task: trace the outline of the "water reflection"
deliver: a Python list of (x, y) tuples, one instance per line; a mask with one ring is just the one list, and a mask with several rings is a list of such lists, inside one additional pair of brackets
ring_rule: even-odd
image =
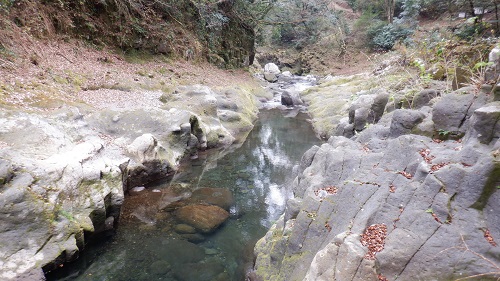
[[(198, 160), (183, 168), (174, 178), (172, 182), (149, 188), (138, 195), (127, 197), (117, 235), (100, 247), (89, 249), (77, 263), (65, 272), (50, 276), (49, 280), (123, 280), (187, 280), (191, 281), (216, 280), (243, 280), (245, 272), (251, 265), (253, 257), (253, 248), (256, 242), (279, 217), (283, 213), (286, 199), (289, 195), (286, 187), (290, 185), (292, 167), (297, 164), (304, 152), (314, 144), (319, 143), (304, 115), (300, 114), (295, 118), (285, 118), (279, 110), (262, 111), (259, 120), (254, 129), (243, 144), (233, 152), (216, 161), (210, 160), (217, 157), (213, 155), (204, 155)], [(196, 204), (200, 202), (218, 205), (229, 211), (230, 217), (222, 226), (212, 233), (197, 232), (188, 225), (179, 222), (178, 209), (187, 204)], [(224, 198), (231, 198), (231, 204), (227, 204), (229, 199), (216, 203), (220, 196), (227, 190), (231, 191)]]

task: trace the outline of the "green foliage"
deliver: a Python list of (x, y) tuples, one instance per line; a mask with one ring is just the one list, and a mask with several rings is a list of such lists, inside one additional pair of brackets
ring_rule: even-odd
[(317, 42), (328, 34), (340, 33), (346, 35), (349, 31), (348, 25), (345, 20), (342, 12), (330, 8), (329, 0), (283, 0), (273, 6), (269, 13), (262, 22), (264, 26), (262, 28), (262, 39), (264, 44), (268, 41), (274, 44), (295, 47), (299, 49), (309, 44)]
[(461, 25), (458, 29), (455, 30), (454, 34), (459, 38), (463, 40), (472, 41), (482, 36), (483, 33), (489, 29), (489, 24), (484, 22), (477, 22), (475, 18), (470, 18), (473, 20), (470, 20)]
[(383, 25), (379, 24), (371, 27), (368, 32), (368, 36), (370, 40), (370, 44), (374, 50), (380, 50), (384, 51), (391, 50), (397, 42), (407, 43), (409, 38), (413, 33), (413, 29), (397, 24), (385, 24)]
[(0, 0), (0, 12), (2, 11), (6, 11), (8, 12), (10, 8), (13, 4), (15, 0)]

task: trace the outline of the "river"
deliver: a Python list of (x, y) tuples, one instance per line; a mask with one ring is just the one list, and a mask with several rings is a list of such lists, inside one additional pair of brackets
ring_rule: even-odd
[[(181, 167), (176, 175), (168, 182), (159, 183), (126, 198), (117, 233), (100, 243), (88, 246), (78, 260), (47, 276), (48, 280), (181, 280), (197, 281), (214, 280), (244, 280), (245, 274), (252, 266), (254, 245), (266, 232), (284, 211), (286, 199), (293, 195), (287, 190), (293, 179), (293, 167), (298, 164), (303, 153), (313, 145), (321, 143), (313, 131), (305, 113), (290, 114), (291, 110), (261, 110), (259, 118), (245, 142), (219, 159), (216, 154), (222, 152), (216, 151), (200, 154), (199, 159), (193, 160)], [(215, 231), (209, 234), (180, 235), (178, 223), (172, 213), (177, 199), (193, 196), (197, 190), (216, 190), (220, 188), (232, 193), (229, 219)]]

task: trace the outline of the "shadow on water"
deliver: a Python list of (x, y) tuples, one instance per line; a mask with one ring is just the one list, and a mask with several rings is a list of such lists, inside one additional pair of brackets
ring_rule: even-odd
[[(307, 115), (300, 113), (294, 118), (284, 117), (284, 112), (277, 110), (266, 110), (261, 113), (255, 127), (241, 146), (219, 159), (213, 153), (201, 154), (200, 158), (182, 167), (171, 182), (158, 184), (126, 197), (117, 234), (98, 245), (89, 246), (75, 263), (49, 275), (48, 280), (187, 280), (191, 281), (220, 280), (244, 280), (245, 273), (252, 265), (253, 249), (256, 242), (279, 217), (283, 213), (286, 199), (291, 196), (287, 188), (291, 185), (293, 165), (298, 164), (303, 153), (313, 145), (320, 143), (306, 119)], [(191, 204), (206, 205), (217, 205), (229, 212), (229, 219), (213, 232), (200, 232), (180, 222), (175, 210)]]

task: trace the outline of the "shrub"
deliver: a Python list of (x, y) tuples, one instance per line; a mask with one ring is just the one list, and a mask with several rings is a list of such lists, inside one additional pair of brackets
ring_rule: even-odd
[(391, 50), (397, 42), (402, 42), (407, 43), (409, 38), (413, 33), (413, 29), (409, 28), (402, 25), (392, 24), (377, 24), (372, 26), (368, 32), (368, 36), (370, 40), (371, 47), (376, 50), (382, 50), (384, 51)]

